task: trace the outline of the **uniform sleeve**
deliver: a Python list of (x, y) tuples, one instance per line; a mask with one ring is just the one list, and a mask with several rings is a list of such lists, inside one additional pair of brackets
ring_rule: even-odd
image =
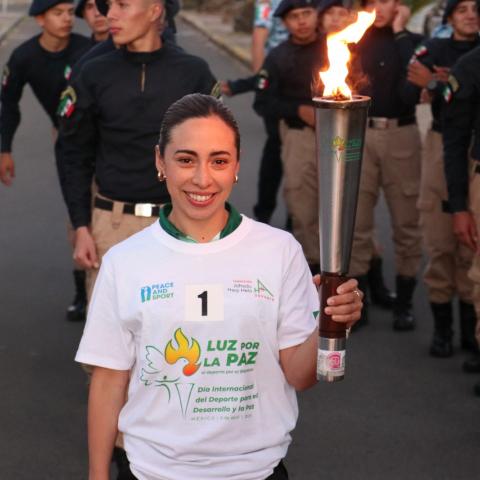
[(258, 82), (257, 75), (252, 75), (252, 76), (235, 80), (229, 81), (228, 82), (229, 87), (233, 95), (241, 94), (255, 90), (255, 88)]
[(210, 95), (216, 86), (217, 82), (208, 65), (205, 61), (201, 60), (201, 64), (196, 66), (196, 71), (202, 74), (197, 75), (198, 79), (194, 88), (194, 92)]
[(256, 0), (255, 2), (254, 15), (253, 26), (260, 28), (265, 28), (270, 31), (272, 29), (273, 19), (272, 3), (271, 0)]
[(263, 117), (286, 118), (298, 118), (298, 107), (303, 103), (297, 100), (285, 99), (280, 93), (280, 72), (277, 63), (272, 55), (268, 54), (264, 64), (257, 76), (256, 94), (253, 106), (256, 112)]
[(119, 313), (119, 298), (116, 286), (114, 265), (112, 264), (111, 257), (107, 254), (102, 261), (102, 265), (94, 289), (92, 299), (89, 306), (87, 321), (75, 359), (77, 362), (117, 370), (130, 370), (135, 360), (135, 347), (134, 334), (126, 326)]
[(477, 105), (479, 100), (479, 92), (474, 89), (473, 76), (468, 73), (468, 69), (464, 67), (464, 62), (460, 62), (453, 70), (448, 84), (445, 88), (445, 101), (443, 125), (444, 166), (447, 183), (449, 205), (452, 212), (468, 211), (469, 159), (469, 150)]
[(19, 104), (26, 81), (26, 77), (25, 66), (14, 51), (8, 62), (4, 69), (2, 80), (2, 86), (0, 98), (1, 102), (0, 119), (1, 153), (12, 151), (13, 138), (21, 119)]
[(91, 186), (94, 173), (94, 168), (96, 149), (96, 117), (94, 100), (91, 90), (87, 86), (82, 72), (71, 85), (63, 92), (58, 110), (60, 121), (59, 135), (55, 147), (56, 162), (62, 190), (67, 206), (70, 218), (74, 228), (89, 225), (91, 218)]
[(395, 39), (400, 56), (402, 69), (400, 82), (399, 83), (399, 94), (405, 104), (413, 106), (418, 104), (421, 90), (419, 88), (407, 81), (407, 72), (408, 64), (412, 59), (418, 46), (422, 41), (422, 37), (406, 31), (396, 33)]
[(300, 245), (292, 239), (292, 252), (290, 261), (283, 278), (282, 287), (280, 295), (279, 314), (279, 318), (277, 330), (277, 337), (280, 350), (301, 344), (308, 338), (315, 329), (317, 325), (316, 315), (319, 309), (319, 303), (317, 291), (313, 283), (312, 276)]

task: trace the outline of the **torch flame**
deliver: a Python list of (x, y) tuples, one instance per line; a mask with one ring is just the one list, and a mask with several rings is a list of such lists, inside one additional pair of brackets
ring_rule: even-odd
[(343, 99), (352, 99), (352, 93), (346, 82), (348, 74), (348, 65), (351, 55), (348, 46), (351, 43), (357, 43), (361, 39), (365, 32), (373, 23), (375, 19), (375, 11), (371, 12), (362, 11), (358, 13), (358, 17), (356, 21), (339, 32), (328, 35), (327, 40), (327, 45), (329, 64), (329, 69), (320, 73), (320, 77), (325, 87), (323, 94), (324, 97), (331, 97)]
[(200, 364), (197, 363), (200, 358), (201, 351), (199, 343), (194, 339), (192, 337), (192, 344), (190, 347), (188, 339), (184, 334), (180, 327), (173, 334), (179, 348), (174, 348), (171, 339), (168, 343), (165, 349), (165, 358), (166, 362), (172, 365), (176, 363), (179, 359), (184, 359), (188, 362), (183, 369), (184, 375), (189, 376), (193, 375), (199, 368)]

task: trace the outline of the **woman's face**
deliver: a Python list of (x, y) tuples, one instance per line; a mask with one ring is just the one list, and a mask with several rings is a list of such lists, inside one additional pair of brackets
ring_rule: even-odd
[(166, 146), (163, 158), (157, 148), (157, 170), (165, 174), (167, 187), (172, 201), (173, 211), (176, 218), (184, 222), (199, 221), (204, 222), (210, 220), (215, 221), (226, 213), (224, 205), (230, 194), (239, 170), (238, 154), (236, 148), (234, 131), (218, 116), (213, 115), (208, 117), (190, 119), (174, 127), (171, 132), (171, 140)]

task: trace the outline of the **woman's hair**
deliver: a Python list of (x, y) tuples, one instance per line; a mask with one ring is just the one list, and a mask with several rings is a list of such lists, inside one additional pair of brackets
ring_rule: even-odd
[(240, 151), (240, 132), (236, 121), (231, 111), (219, 100), (211, 96), (198, 93), (194, 93), (185, 96), (171, 105), (166, 112), (163, 119), (161, 127), (158, 145), (161, 154), (163, 157), (167, 145), (171, 140), (171, 132), (175, 127), (188, 120), (194, 118), (204, 118), (212, 116), (217, 116), (227, 125), (231, 128), (234, 134), (237, 153), (238, 155)]

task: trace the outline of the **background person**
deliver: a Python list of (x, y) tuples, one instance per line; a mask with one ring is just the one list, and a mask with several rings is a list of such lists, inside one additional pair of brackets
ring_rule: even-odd
[[(76, 360), (95, 365), (89, 397), (89, 451), (91, 480), (108, 480), (109, 454), (118, 428), (124, 433), (125, 445), (134, 478), (179, 480), (186, 478), (258, 478), (282, 480), (288, 478), (282, 459), (286, 453), (297, 418), (296, 389), (305, 389), (315, 383), (318, 330), (316, 324), (318, 297), (300, 246), (291, 235), (240, 215), (226, 202), (238, 177), (240, 142), (238, 126), (229, 110), (219, 101), (209, 96), (194, 94), (179, 100), (165, 114), (160, 134), (156, 163), (160, 178), (166, 182), (172, 202), (162, 208), (159, 221), (109, 251), (104, 260), (89, 310), (89, 316)], [(331, 298), (327, 309), (336, 321), (351, 324), (359, 317), (361, 294), (356, 292), (356, 281), (350, 280), (339, 288), (339, 295)], [(158, 292), (166, 290), (161, 298), (145, 288), (153, 282), (161, 282)], [(224, 339), (230, 339), (228, 353), (220, 346), (211, 354)], [(235, 288), (238, 278), (245, 279), (243, 288)], [(249, 360), (241, 369), (242, 355)]]
[(94, 44), (107, 40), (109, 36), (109, 26), (106, 17), (99, 12), (95, 0), (80, 0), (75, 9), (75, 15), (79, 18), (84, 19), (92, 33), (92, 40)]
[(452, 216), (447, 200), (448, 196), (444, 171), (442, 133), (444, 99), (443, 94), (449, 75), (450, 68), (465, 54), (480, 44), (478, 3), (474, 0), (448, 0), (443, 20), (453, 27), (453, 35), (449, 38), (435, 38), (427, 40), (418, 47), (409, 66), (408, 80), (417, 87), (417, 91), (425, 89), (431, 102), (433, 120), (431, 129), (427, 133), (423, 150), (421, 184), (419, 200), (420, 218), (424, 240), (429, 260), (424, 276), (434, 320), (434, 333), (430, 351), (431, 355), (437, 357), (447, 357), (453, 354), (452, 336), (453, 314), (452, 300), (457, 293), (459, 300), (461, 347), (467, 350), (476, 352), (478, 348), (474, 334), (476, 322), (476, 316), (472, 301), (473, 285), (467, 274), (472, 262), (473, 252), (455, 237), (452, 225)]
[(259, 76), (254, 108), (260, 115), (279, 118), (282, 147), (282, 159), (284, 175), (284, 195), (288, 211), (291, 216), (294, 236), (300, 243), (313, 273), (319, 272), (318, 204), (317, 164), (315, 152), (314, 111), (312, 103), (312, 79), (314, 74), (322, 69), (327, 59), (325, 36), (317, 33), (318, 19), (316, 4), (313, 0), (282, 0), (274, 15), (281, 18), (290, 34), (289, 39), (282, 43), (268, 54)]
[(363, 291), (367, 288), (367, 275), (374, 252), (374, 212), (380, 189), (383, 189), (392, 221), (396, 271), (396, 297), (393, 307), (393, 328), (397, 331), (405, 331), (413, 329), (415, 325), (412, 309), (412, 301), (416, 283), (416, 277), (422, 254), (418, 212), (416, 204), (418, 198), (421, 160), (420, 155), (421, 150), (420, 135), (416, 121), (415, 112), (418, 96), (408, 94), (406, 87), (407, 66), (421, 37), (406, 30), (406, 25), (410, 16), (410, 10), (397, 0), (372, 0), (361, 4), (368, 9), (376, 9), (376, 20), (355, 47), (355, 63), (368, 78), (368, 84), (358, 87), (358, 93), (372, 97), (367, 125), (352, 254), (350, 268), (350, 274), (358, 279)]
[[(444, 112), (443, 138), (445, 170), (448, 192), (448, 201), (453, 217), (453, 230), (458, 240), (474, 252), (473, 262), (468, 274), (474, 284), (473, 301), (477, 317), (476, 330), (476, 340), (480, 343), (480, 264), (478, 232), (480, 228), (480, 166), (480, 112), (478, 107), (480, 100), (480, 46), (462, 57), (453, 68), (444, 94), (447, 103)], [(480, 373), (480, 355), (478, 352), (463, 364), (464, 370), (470, 373)], [(475, 394), (480, 397), (480, 381), (474, 387)]]
[[(0, 127), (1, 146), (0, 163), (0, 181), (7, 186), (12, 185), (15, 174), (15, 165), (12, 153), (14, 136), (21, 120), (20, 103), (24, 87), (28, 84), (52, 123), (54, 138), (58, 124), (56, 112), (61, 92), (65, 88), (74, 64), (91, 46), (87, 38), (72, 32), (74, 18), (73, 14), (74, 8), (70, 0), (34, 0), (28, 14), (34, 17), (42, 31), (22, 44), (13, 51), (3, 71), (1, 94)], [(73, 271), (75, 294), (73, 301), (67, 309), (67, 320), (84, 320), (86, 307), (85, 272), (77, 266)], [(69, 240), (73, 244), (73, 232), (70, 226), (68, 232)]]

